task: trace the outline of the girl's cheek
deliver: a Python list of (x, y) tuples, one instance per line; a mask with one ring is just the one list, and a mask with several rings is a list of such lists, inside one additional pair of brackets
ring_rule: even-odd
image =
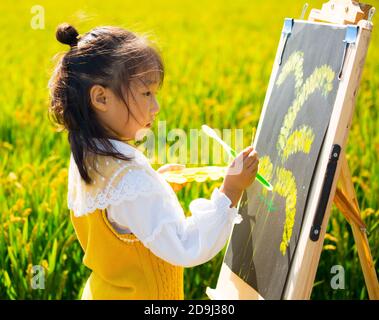
[(141, 123), (143, 123), (149, 120), (150, 120), (150, 107), (148, 102), (146, 98), (145, 101), (141, 101), (139, 105), (139, 113), (141, 117), (140, 119)]
[(143, 101), (140, 100), (142, 99), (136, 99), (130, 106), (131, 111), (136, 118), (140, 121), (144, 119), (145, 114), (144, 109), (144, 105)]

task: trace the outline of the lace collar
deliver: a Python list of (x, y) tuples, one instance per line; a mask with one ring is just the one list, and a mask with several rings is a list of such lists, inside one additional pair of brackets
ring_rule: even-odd
[[(126, 197), (133, 197), (138, 190), (139, 186), (130, 186), (123, 184), (123, 177), (127, 171), (132, 171), (143, 170), (145, 174), (153, 176), (156, 174), (149, 161), (141, 151), (125, 142), (117, 140), (108, 139), (119, 152), (133, 160), (128, 161), (122, 160), (107, 156), (97, 155), (88, 155), (85, 160), (89, 176), (92, 180), (92, 183), (88, 184), (82, 179), (72, 153), (70, 156), (70, 162), (68, 176), (68, 183), (67, 204), (69, 209), (73, 211), (75, 216), (81, 216), (93, 212), (97, 209), (104, 209), (110, 204), (116, 203)], [(100, 144), (97, 145), (101, 148)]]

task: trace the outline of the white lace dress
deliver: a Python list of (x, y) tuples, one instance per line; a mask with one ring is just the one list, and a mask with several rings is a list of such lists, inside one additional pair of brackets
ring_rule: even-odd
[(97, 157), (95, 168), (101, 172), (98, 174), (91, 166), (89, 172), (94, 181), (91, 185), (86, 185), (81, 177), (71, 153), (68, 183), (68, 208), (73, 211), (75, 216), (93, 213), (96, 209), (106, 209), (108, 218), (115, 228), (121, 233), (130, 231), (148, 248), (156, 255), (172, 264), (187, 267), (192, 267), (206, 262), (213, 258), (223, 248), (230, 236), (234, 224), (243, 221), (236, 207), (230, 208), (231, 202), (229, 198), (217, 188), (214, 189), (210, 199), (200, 198), (194, 200), (188, 205), (192, 216), (186, 217), (174, 191), (161, 175), (152, 168), (149, 161), (141, 151), (124, 142), (110, 139), (113, 145), (123, 154), (135, 158), (129, 162), (103, 156)]

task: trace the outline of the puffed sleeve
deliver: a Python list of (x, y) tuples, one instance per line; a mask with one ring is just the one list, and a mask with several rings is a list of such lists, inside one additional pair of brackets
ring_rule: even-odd
[(120, 226), (129, 228), (144, 245), (160, 258), (172, 264), (187, 267), (191, 267), (205, 263), (214, 257), (224, 246), (229, 238), (234, 224), (242, 222), (242, 218), (238, 213), (238, 208), (230, 208), (231, 200), (216, 187), (213, 191), (210, 199), (200, 198), (194, 200), (188, 205), (192, 216), (186, 217), (175, 193), (161, 175), (151, 168), (152, 173), (142, 169), (126, 173), (122, 178), (122, 183), (129, 190), (136, 190), (133, 197), (128, 196), (118, 203), (109, 205), (107, 209), (109, 220)]

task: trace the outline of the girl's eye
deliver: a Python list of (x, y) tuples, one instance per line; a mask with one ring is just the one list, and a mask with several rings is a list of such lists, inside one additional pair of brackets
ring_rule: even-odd
[(149, 91), (142, 94), (145, 96), (150, 96), (151, 94), (151, 92)]

